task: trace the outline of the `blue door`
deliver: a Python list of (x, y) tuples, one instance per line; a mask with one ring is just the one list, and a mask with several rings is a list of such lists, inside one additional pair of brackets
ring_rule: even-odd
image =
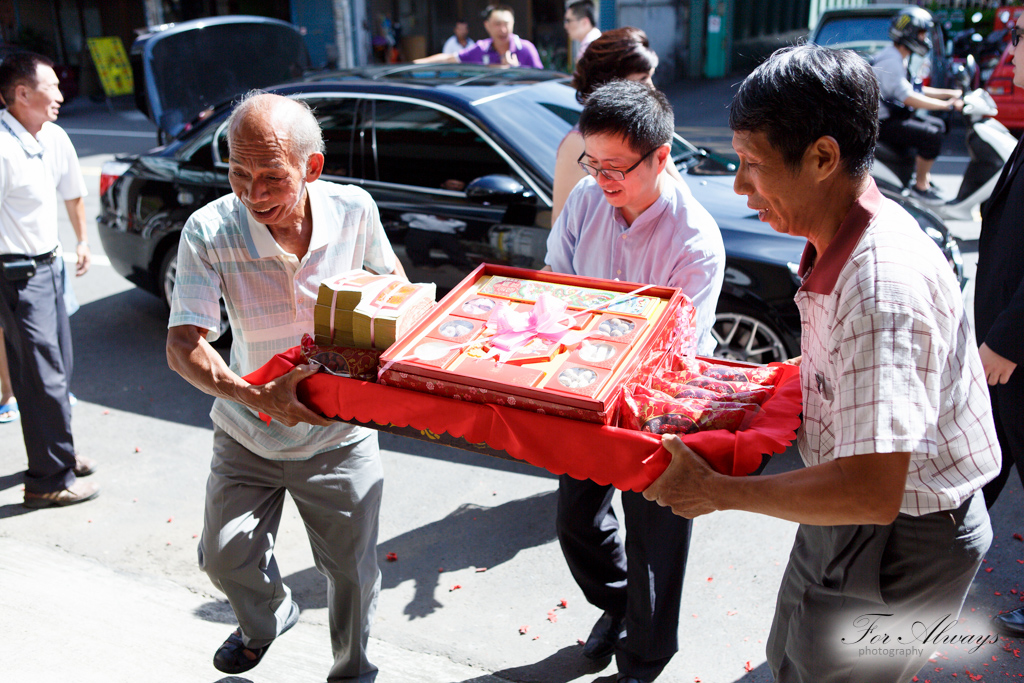
[(300, 1), (292, 0), (291, 5), (291, 21), (302, 31), (309, 53), (312, 67), (318, 69), (324, 68), (330, 60), (336, 66), (338, 58), (338, 48), (336, 44), (334, 14), (331, 0), (304, 0)]

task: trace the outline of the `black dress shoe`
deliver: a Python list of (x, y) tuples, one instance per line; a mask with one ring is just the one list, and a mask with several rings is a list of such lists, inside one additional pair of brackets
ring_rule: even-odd
[(1003, 635), (1019, 638), (1024, 638), (1024, 607), (993, 617), (993, 623), (998, 631)]
[(614, 616), (606, 611), (595, 624), (583, 648), (583, 656), (591, 660), (599, 660), (612, 656), (617, 641), (625, 634), (624, 618)]

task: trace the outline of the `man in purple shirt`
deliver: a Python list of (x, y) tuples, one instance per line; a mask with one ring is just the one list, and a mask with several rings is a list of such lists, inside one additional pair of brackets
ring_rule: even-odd
[(514, 13), (511, 7), (504, 5), (495, 5), (488, 9), (484, 22), (484, 26), (490, 38), (479, 41), (473, 46), (456, 54), (447, 54), (441, 53), (415, 60), (416, 64), (449, 63), (471, 63), (491, 65), (543, 68), (537, 49), (530, 41), (521, 38), (513, 33), (514, 25)]

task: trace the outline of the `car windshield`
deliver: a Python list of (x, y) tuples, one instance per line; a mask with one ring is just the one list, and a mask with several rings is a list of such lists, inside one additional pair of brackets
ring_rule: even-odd
[(842, 17), (831, 20), (819, 27), (815, 42), (820, 45), (834, 48), (845, 47), (852, 47), (869, 43), (881, 43), (888, 44), (891, 40), (888, 35), (891, 17), (882, 16), (878, 17)]
[[(577, 124), (582, 107), (575, 100), (575, 90), (563, 83), (549, 83), (512, 91), (496, 96), (485, 97), (475, 103), (478, 109), (495, 127), (503, 132), (505, 140), (524, 156), (551, 181), (554, 169), (558, 146), (567, 133)], [(677, 164), (689, 161), (699, 154), (697, 150), (677, 136), (673, 139), (672, 159)]]

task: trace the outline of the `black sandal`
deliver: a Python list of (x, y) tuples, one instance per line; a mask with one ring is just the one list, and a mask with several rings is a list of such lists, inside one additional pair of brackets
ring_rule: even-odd
[[(217, 670), (229, 674), (239, 674), (247, 671), (259, 664), (263, 656), (269, 648), (270, 643), (260, 648), (247, 648), (243, 641), (240, 628), (233, 632), (216, 652), (213, 661), (214, 666)], [(245, 655), (246, 650), (256, 657), (251, 659)]]

